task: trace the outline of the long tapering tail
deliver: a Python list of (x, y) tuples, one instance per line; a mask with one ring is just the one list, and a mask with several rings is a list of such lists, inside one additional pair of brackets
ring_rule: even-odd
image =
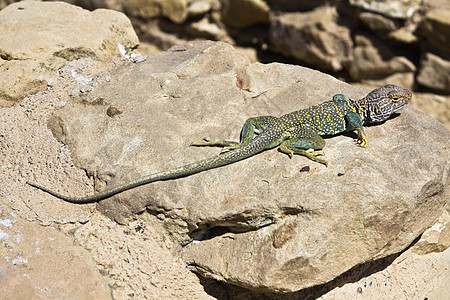
[(258, 153), (266, 149), (266, 145), (261, 138), (261, 134), (249, 143), (238, 148), (212, 157), (179, 167), (165, 171), (156, 173), (142, 177), (138, 179), (99, 193), (92, 195), (80, 197), (71, 197), (60, 194), (40, 185), (27, 181), (26, 184), (50, 194), (67, 202), (78, 204), (93, 203), (105, 199), (122, 192), (139, 186), (158, 181), (162, 181), (175, 179), (187, 176), (211, 169), (223, 166), (245, 159)]

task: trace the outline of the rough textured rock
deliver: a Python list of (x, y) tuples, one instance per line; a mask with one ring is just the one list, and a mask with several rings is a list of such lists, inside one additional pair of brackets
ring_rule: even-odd
[(336, 8), (324, 6), (307, 13), (287, 13), (276, 16), (272, 16), (270, 30), (270, 39), (275, 51), (282, 53), (287, 56), (292, 56), (308, 65), (315, 65), (322, 69), (337, 71), (342, 70), (349, 61), (352, 54), (352, 49), (353, 43), (348, 28), (336, 24), (337, 16)]
[(411, 106), (416, 109), (425, 113), (431, 116), (443, 124), (450, 131), (450, 96), (441, 95), (426, 93), (415, 93), (415, 100)]
[(433, 253), (426, 255), (422, 255), (415, 253), (417, 247), (413, 246), (412, 248), (398, 256), (391, 264), (381, 271), (376, 271), (369, 275), (367, 275), (357, 282), (350, 281), (344, 285), (340, 285), (335, 289), (316, 299), (323, 300), (350, 299), (361, 298), (367, 300), (392, 299), (450, 299), (450, 292), (448, 288), (450, 281), (449, 273), (450, 263), (450, 248), (440, 253)]
[(168, 18), (175, 23), (181, 23), (185, 21), (188, 16), (188, 0), (149, 0), (145, 1), (133, 0), (125, 0), (123, 3), (124, 10), (131, 15), (142, 18), (152, 18), (156, 17), (163, 16)]
[[(100, 9), (90, 12), (75, 6), (60, 2), (56, 3), (27, 1), (12, 4), (0, 11), (0, 78), (0, 105), (9, 105), (28, 94), (44, 90), (47, 86), (49, 78), (55, 77), (56, 71), (70, 61), (82, 57), (90, 57), (101, 60), (108, 60), (113, 56), (119, 56), (118, 43), (122, 44), (127, 49), (132, 49), (138, 46), (138, 40), (130, 22), (124, 14), (108, 10)], [(43, 15), (48, 22), (42, 23)]]
[[(183, 248), (183, 259), (196, 271), (203, 275), (255, 290), (277, 292), (291, 292), (329, 281), (352, 267), (394, 254), (404, 249), (439, 217), (447, 201), (449, 161), (449, 132), (430, 118), (406, 107), (399, 116), (381, 125), (366, 128), (371, 144), (368, 149), (358, 148), (348, 136), (338, 136), (327, 140), (326, 153), (331, 165), (328, 169), (299, 156), (291, 160), (276, 151), (268, 151), (242, 162), (174, 181), (156, 183), (125, 192), (98, 204), (98, 208), (107, 215), (123, 223), (134, 214), (148, 210), (155, 214), (173, 236), (183, 240), (194, 236), (196, 241)], [(250, 64), (230, 46), (222, 43), (200, 42), (186, 44), (150, 58), (147, 62), (129, 67), (112, 76), (111, 80), (91, 92), (87, 98), (69, 103), (59, 111), (49, 124), (55, 136), (69, 146), (77, 165), (96, 175), (97, 185), (111, 187), (137, 177), (183, 164), (216, 154), (220, 150), (189, 148), (189, 143), (205, 137), (236, 139), (243, 123), (247, 117), (269, 114), (279, 115), (329, 99), (337, 92), (356, 98), (366, 95), (366, 90), (352, 87), (322, 73), (295, 66), (275, 64)], [(112, 106), (123, 113), (112, 117), (106, 113)], [(298, 172), (305, 165), (310, 166), (310, 172)], [(59, 187), (46, 183), (53, 189)]]
[(373, 31), (376, 32), (384, 33), (396, 30), (398, 28), (396, 24), (393, 20), (382, 15), (369, 12), (363, 12), (361, 13), (360, 13), (359, 17), (363, 24)]
[[(197, 278), (174, 253), (178, 247), (161, 234), (162, 230), (152, 225), (133, 222), (123, 227), (94, 211), (94, 205), (71, 205), (30, 189), (24, 182), (28, 180), (52, 182), (67, 193), (89, 193), (93, 188), (92, 182), (83, 170), (74, 167), (68, 148), (56, 141), (47, 127), (47, 120), (54, 110), (72, 99), (70, 93), (75, 94), (83, 88), (83, 83), (77, 81), (78, 77), (90, 78), (92, 86), (108, 80), (112, 69), (128, 64), (124, 61), (105, 63), (84, 58), (70, 62), (58, 72), (58, 76), (46, 91), (28, 96), (17, 105), (0, 109), (0, 229), (10, 237), (0, 237), (0, 295), (12, 299), (67, 299), (75, 296), (79, 299), (102, 299), (106, 287), (108, 297), (116, 299), (127, 299), (132, 295), (137, 299), (212, 299), (204, 291)], [(13, 266), (12, 259), (26, 258), (29, 263)], [(48, 21), (43, 17), (43, 24)]]
[(421, 66), (417, 77), (417, 81), (419, 84), (443, 93), (450, 93), (450, 37), (450, 9), (435, 9), (427, 12), (427, 13), (420, 27), (425, 41), (423, 48), (424, 50), (422, 55), (420, 64)]
[(89, 251), (92, 257), (101, 267), (102, 273), (107, 274), (110, 281), (112, 299), (196, 299), (213, 300), (214, 298), (209, 296), (205, 293), (196, 276), (186, 268), (185, 264), (178, 255), (172, 255), (178, 247), (171, 242), (162, 234), (162, 230), (149, 224), (140, 221), (132, 222), (126, 226), (121, 226), (97, 212), (84, 227), (76, 226), (71, 232), (76, 242)]
[(260, 23), (269, 23), (269, 13), (270, 9), (268, 5), (264, 1), (260, 0), (223, 0), (222, 16), (224, 23), (230, 26), (239, 28), (248, 27)]
[(450, 248), (450, 215), (449, 211), (445, 210), (433, 226), (427, 229), (423, 234), (418, 242), (414, 247), (414, 252), (422, 255), (435, 252), (442, 252), (449, 248)]
[(439, 91), (446, 93), (450, 93), (450, 61), (444, 59), (430, 52), (427, 52), (422, 59), (421, 68), (417, 78), (418, 83), (422, 85), (433, 89)]
[(111, 299), (107, 282), (97, 269), (93, 260), (88, 252), (80, 247), (73, 245), (71, 238), (54, 228), (40, 226), (36, 223), (26, 221), (17, 216), (13, 211), (0, 203), (0, 293), (2, 299), (67, 299), (71, 298), (86, 299)]
[(195, 36), (200, 36), (206, 38), (217, 40), (225, 40), (227, 36), (227, 32), (222, 28), (213, 22), (211, 22), (209, 18), (205, 17), (200, 20), (195, 22), (193, 22), (187, 26), (186, 30), (190, 33)]
[[(422, 72), (421, 67), (440, 73), (442, 68), (434, 63), (423, 65), (428, 52), (438, 55), (445, 63), (449, 61), (450, 51), (448, 38), (450, 2), (446, 0), (394, 0), (372, 1), (367, 0), (335, 1), (318, 0), (314, 1), (258, 0), (150, 0), (146, 1), (128, 0), (107, 1), (103, 0), (86, 1), (82, 0), (65, 0), (92, 10), (101, 7), (105, 7), (126, 12), (131, 18), (140, 35), (141, 41), (149, 43), (163, 50), (193, 39), (207, 39), (223, 41), (239, 47), (253, 47), (257, 52), (259, 61), (287, 61), (321, 70), (347, 80), (368, 85), (381, 85), (387, 82), (399, 83), (406, 87), (417, 89), (423, 86), (430, 87), (440, 93), (448, 94), (447, 89), (432, 87), (417, 80)], [(368, 40), (375, 36), (380, 40), (367, 48), (361, 46), (358, 40), (363, 36)], [(40, 90), (45, 87), (45, 81), (35, 80), (28, 85), (28, 91)], [(20, 74), (22, 67), (18, 65), (14, 74)], [(35, 67), (26, 65), (24, 72)]]
[(352, 79), (358, 81), (362, 81), (366, 79), (376, 79), (383, 78), (396, 73), (408, 73), (413, 74), (416, 70), (414, 64), (405, 57), (395, 56), (388, 47), (383, 47), (383, 42), (374, 38), (370, 39), (363, 36), (355, 36), (356, 46), (353, 53), (353, 59), (350, 64), (349, 73)]
[(421, 30), (424, 37), (426, 41), (436, 48), (441, 49), (446, 52), (450, 54), (450, 9), (435, 9), (427, 12), (424, 19), (421, 24)]
[(207, 13), (212, 9), (214, 5), (213, 6), (212, 0), (193, 0), (189, 2), (188, 7), (188, 13), (190, 17), (194, 17), (203, 15)]
[(417, 0), (383, 0), (379, 1), (363, 0), (349, 0), (350, 4), (357, 7), (391, 17), (396, 18), (401, 18), (405, 19), (411, 16), (420, 6), (421, 1)]

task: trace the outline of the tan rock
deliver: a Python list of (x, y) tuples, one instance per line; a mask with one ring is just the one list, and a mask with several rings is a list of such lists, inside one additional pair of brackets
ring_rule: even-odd
[(230, 26), (240, 28), (248, 27), (260, 23), (269, 23), (269, 13), (270, 9), (266, 2), (259, 0), (222, 0), (222, 18), (224, 23)]
[(2, 79), (0, 83), (0, 105), (11, 106), (11, 101), (15, 101), (30, 93), (44, 90), (47, 86), (47, 80), (56, 76), (56, 71), (69, 61), (83, 57), (90, 57), (100, 60), (109, 60), (113, 57), (119, 57), (118, 43), (122, 44), (127, 49), (132, 49), (138, 46), (138, 40), (129, 20), (122, 13), (101, 9), (90, 12), (81, 8), (61, 2), (48, 2), (27, 1), (12, 4), (0, 11), (0, 52), (3, 60), (0, 60), (0, 71)]
[(222, 28), (215, 23), (210, 21), (208, 17), (205, 17), (198, 21), (193, 22), (186, 26), (186, 31), (193, 35), (198, 37), (202, 37), (208, 39), (219, 40), (223, 40), (221, 41), (227, 40), (231, 41), (226, 30)]
[(388, 47), (383, 46), (381, 42), (374, 39), (372, 40), (362, 36), (356, 36), (356, 42), (357, 44), (353, 52), (353, 58), (350, 64), (349, 73), (353, 80), (360, 81), (367, 79), (377, 79), (389, 76), (396, 73), (414, 73), (416, 69), (413, 63), (406, 58), (407, 57), (395, 56)]
[(435, 47), (444, 51), (450, 56), (450, 9), (435, 9), (427, 12), (421, 24), (420, 28), (422, 35), (428, 43)]
[[(0, 298), (17, 299), (70, 299), (74, 297), (81, 299), (103, 299), (105, 286), (109, 299), (129, 299), (132, 294), (135, 299), (212, 299), (204, 291), (197, 276), (189, 271), (176, 253), (177, 246), (170, 242), (169, 238), (158, 233), (163, 231), (152, 224), (135, 222), (123, 227), (95, 211), (93, 205), (71, 205), (27, 188), (25, 180), (56, 183), (65, 193), (90, 193), (93, 189), (92, 181), (87, 177), (85, 171), (75, 168), (67, 147), (56, 141), (47, 127), (47, 120), (55, 110), (71, 100), (68, 94), (73, 90), (79, 90), (82, 84), (71, 75), (76, 72), (76, 77), (91, 78), (93, 85), (108, 81), (115, 68), (129, 64), (123, 60), (105, 63), (88, 59), (80, 59), (69, 63), (58, 71), (58, 76), (46, 92), (25, 97), (19, 104), (0, 111), (0, 228), (10, 236), (7, 241), (0, 238)], [(15, 266), (3, 258), (9, 255), (13, 258), (22, 256), (28, 259), (28, 265)], [(13, 253), (5, 244), (13, 241)], [(7, 227), (8, 218), (13, 223), (11, 228)], [(113, 119), (121, 116), (110, 114)]]
[(417, 77), (417, 82), (422, 85), (432, 89), (446, 93), (450, 93), (450, 61), (430, 52), (427, 52), (423, 57), (421, 63), (421, 68)]
[(434, 252), (442, 252), (449, 248), (450, 248), (450, 215), (448, 211), (444, 210), (444, 211), (437, 221), (428, 229), (424, 232), (421, 238), (418, 243), (414, 247), (414, 252), (422, 255)]
[(419, 0), (382, 0), (378, 1), (364, 0), (350, 0), (349, 3), (354, 6), (370, 11), (385, 15), (389, 17), (406, 19), (413, 15), (420, 7), (421, 1)]
[[(372, 272), (360, 274), (353, 272), (346, 274), (348, 283), (342, 284), (336, 284), (336, 288), (316, 299), (323, 300), (350, 299), (360, 298), (367, 300), (392, 299), (449, 299), (450, 293), (448, 287), (450, 283), (450, 248), (443, 252), (424, 255), (419, 255), (414, 252), (414, 247), (402, 253), (391, 262), (382, 267), (374, 263)], [(321, 295), (321, 293), (316, 293), (316, 295)]]
[(393, 31), (388, 34), (388, 38), (391, 40), (405, 44), (410, 44), (418, 42), (418, 38), (409, 30), (405, 28), (400, 28), (400, 29)]
[(370, 30), (378, 32), (386, 32), (393, 31), (397, 29), (397, 27), (394, 21), (393, 20), (382, 15), (368, 12), (362, 12), (358, 15), (363, 24), (369, 28)]
[(335, 71), (342, 70), (348, 63), (351, 57), (353, 43), (351, 38), (349, 29), (337, 24), (337, 15), (336, 8), (325, 6), (306, 13), (286, 13), (271, 17), (270, 39), (273, 50), (287, 56), (293, 57), (308, 65), (316, 66), (317, 68)]
[[(173, 181), (159, 182), (131, 190), (99, 203), (98, 208), (106, 215), (125, 223), (136, 214), (151, 211), (177, 241), (188, 241), (194, 236), (194, 242), (183, 248), (183, 258), (193, 270), (205, 276), (255, 290), (269, 292), (291, 292), (328, 282), (354, 266), (389, 256), (403, 250), (438, 218), (447, 200), (444, 191), (448, 189), (449, 133), (438, 122), (406, 107), (399, 116), (380, 125), (366, 128), (371, 145), (366, 149), (358, 148), (348, 136), (339, 136), (327, 139), (326, 151), (330, 164), (329, 169), (298, 156), (291, 160), (275, 151), (269, 151), (235, 164)], [(219, 153), (218, 149), (200, 149), (188, 147), (191, 141), (197, 141), (204, 137), (237, 139), (241, 125), (248, 117), (269, 114), (278, 116), (331, 98), (334, 93), (341, 93), (358, 99), (368, 91), (352, 87), (322, 73), (297, 66), (277, 64), (252, 64), (229, 45), (222, 43), (192, 42), (151, 57), (144, 63), (131, 65), (91, 92), (87, 98), (69, 103), (55, 116), (58, 126), (50, 126), (59, 140), (69, 144), (77, 165), (96, 177), (98, 187), (104, 182), (110, 187), (147, 174), (192, 162)], [(109, 106), (117, 107), (122, 113), (111, 118), (107, 113)], [(305, 164), (311, 167), (310, 172), (298, 172)]]
[(415, 101), (410, 105), (414, 108), (427, 114), (428, 114), (440, 122), (450, 131), (450, 95), (441, 95), (429, 93), (415, 93)]
[(110, 289), (106, 280), (100, 273), (88, 251), (79, 246), (73, 245), (72, 239), (54, 228), (42, 226), (34, 222), (25, 221), (16, 215), (4, 205), (0, 203), (0, 254), (1, 258), (0, 265), (0, 293), (4, 299), (67, 299), (71, 298), (86, 299), (111, 299)]
[(188, 13), (190, 17), (199, 16), (203, 15), (209, 11), (213, 8), (213, 4), (211, 0), (193, 0), (189, 2), (188, 7)]
[(158, 17), (162, 16), (166, 17), (175, 23), (180, 24), (186, 20), (188, 16), (188, 0), (148, 0), (144, 1), (136, 0), (125, 0), (123, 4), (124, 10), (129, 14), (133, 16), (143, 18), (145, 19)]

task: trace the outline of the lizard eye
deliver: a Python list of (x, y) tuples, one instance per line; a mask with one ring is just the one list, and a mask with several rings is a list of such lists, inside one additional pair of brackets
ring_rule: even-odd
[(391, 99), (393, 102), (397, 102), (400, 98), (401, 97), (396, 96), (392, 96)]

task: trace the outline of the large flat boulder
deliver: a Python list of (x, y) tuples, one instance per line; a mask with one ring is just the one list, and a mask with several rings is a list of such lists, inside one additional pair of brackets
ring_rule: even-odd
[[(241, 162), (173, 181), (159, 182), (131, 190), (100, 202), (97, 207), (103, 213), (121, 223), (125, 223), (146, 211), (165, 227), (180, 244), (195, 240), (183, 248), (183, 258), (192, 269), (202, 275), (255, 290), (270, 292), (292, 292), (330, 281), (354, 266), (380, 259), (403, 250), (440, 216), (448, 198), (448, 185), (450, 132), (428, 116), (406, 107), (397, 115), (383, 124), (366, 128), (370, 144), (366, 150), (353, 143), (354, 134), (340, 135), (327, 139), (326, 156), (330, 163), (328, 168), (297, 155), (292, 160), (277, 151), (267, 151)], [(302, 67), (282, 64), (251, 64), (230, 45), (212, 42), (190, 42), (149, 58), (147, 62), (128, 66), (112, 75), (110, 80), (99, 86), (87, 95), (70, 101), (49, 120), (49, 127), (58, 140), (69, 145), (75, 164), (94, 176), (97, 189), (109, 188), (144, 175), (189, 163), (219, 153), (220, 149), (188, 147), (190, 143), (204, 137), (238, 139), (241, 126), (247, 118), (262, 115), (277, 116), (327, 100), (338, 92), (353, 98), (363, 97), (368, 91), (344, 83), (328, 75)], [(61, 192), (65, 192), (50, 182), (39, 182)]]

